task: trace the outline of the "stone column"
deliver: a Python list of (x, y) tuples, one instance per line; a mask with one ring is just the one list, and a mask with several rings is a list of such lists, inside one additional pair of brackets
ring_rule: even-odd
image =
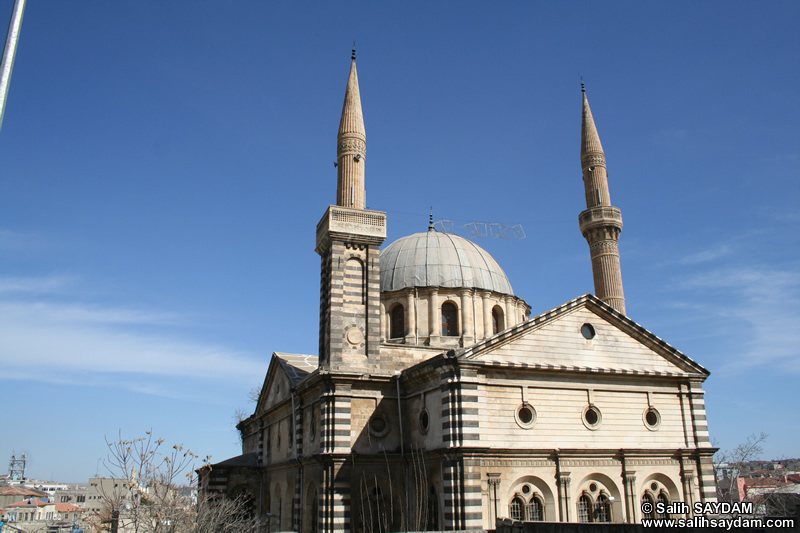
[(381, 299), (380, 306), (381, 325), (380, 332), (380, 339), (382, 343), (389, 337), (389, 333), (388, 335), (387, 332), (391, 327), (391, 319), (387, 314), (384, 302)]
[(687, 518), (692, 518), (694, 514), (692, 509), (694, 501), (693, 486), (695, 479), (694, 471), (690, 469), (686, 469), (686, 465), (682, 462), (681, 466), (682, 470), (681, 475), (684, 495), (683, 500), (689, 508), (689, 512), (685, 514)]
[(416, 328), (416, 311), (414, 294), (410, 288), (407, 295), (406, 302), (405, 318), (406, 320), (405, 341), (407, 345), (415, 342)]
[(489, 490), (490, 506), (491, 520), (491, 524), (495, 524), (499, 513), (498, 506), (498, 490), (501, 480), (501, 473), (487, 473)]
[(511, 296), (505, 296), (505, 329), (509, 328), (517, 324), (517, 318), (515, 312), (514, 313), (515, 305), (514, 298)]
[(429, 298), (429, 344), (432, 345), (438, 342), (441, 332), (441, 313), (439, 308), (438, 295), (438, 289), (432, 289)]
[(634, 471), (623, 471), (623, 483), (626, 512), (626, 521), (630, 523), (634, 523), (638, 522), (636, 484), (636, 477)]
[(570, 476), (570, 472), (558, 472), (557, 478), (559, 502), (560, 520), (562, 522), (570, 522), (570, 484), (571, 480)]
[(471, 291), (465, 289), (461, 294), (461, 324), (462, 328), (461, 332), (463, 341), (462, 346), (468, 346), (473, 344), (475, 338), (473, 330), (473, 311), (471, 297)]
[(491, 304), (489, 300), (490, 294), (489, 292), (482, 292), (481, 295), (483, 306), (484, 337), (485, 338), (491, 337), (493, 334)]

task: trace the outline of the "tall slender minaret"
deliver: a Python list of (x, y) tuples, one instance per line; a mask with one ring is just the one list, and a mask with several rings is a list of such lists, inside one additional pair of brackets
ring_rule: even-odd
[(623, 223), (620, 210), (611, 205), (605, 156), (584, 88), (582, 83), (583, 108), (582, 113), (581, 161), (587, 208), (579, 216), (580, 229), (590, 248), (595, 290), (597, 297), (624, 315), (626, 311), (620, 265), (618, 242)]
[(337, 140), (338, 168), (338, 180), (336, 204), (329, 207), (317, 227), (316, 251), (321, 257), (319, 352), (319, 366), (330, 371), (363, 372), (381, 372), (379, 357), (380, 331), (380, 279), (379, 248), (386, 237), (386, 213), (365, 209), (365, 176), (364, 172), (366, 139), (355, 60), (354, 49)]
[(365, 178), (366, 136), (360, 96), (356, 64), (356, 52), (354, 47), (352, 54), (352, 59), (338, 135), (337, 154), (338, 181), (337, 186), (337, 198), (336, 205), (361, 209), (365, 209)]

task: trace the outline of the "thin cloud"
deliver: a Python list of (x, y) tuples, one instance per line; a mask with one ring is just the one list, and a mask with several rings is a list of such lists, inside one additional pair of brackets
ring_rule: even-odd
[(0, 303), (0, 313), (20, 318), (27, 317), (32, 321), (53, 326), (57, 324), (113, 324), (144, 325), (178, 325), (184, 321), (184, 317), (176, 313), (136, 309), (120, 308), (96, 305), (35, 301), (37, 302), (9, 301)]
[[(239, 383), (263, 372), (264, 363), (252, 354), (222, 346), (185, 339), (185, 326), (191, 326), (187, 316), (172, 312), (123, 306), (83, 303), (71, 295), (79, 293), (75, 279), (68, 276), (43, 277), (0, 277), (0, 361), (5, 379), (22, 379), (53, 383), (115, 386), (148, 394), (186, 398), (186, 389), (197, 396), (197, 390), (212, 381), (224, 386)], [(182, 331), (177, 331), (174, 326), (182, 326)]]
[(39, 277), (0, 276), (0, 295), (12, 294), (23, 295), (61, 294), (67, 291), (70, 287), (75, 285), (77, 278), (71, 276), (55, 275)]
[(717, 244), (705, 250), (686, 256), (679, 260), (679, 263), (684, 264), (695, 264), (713, 261), (731, 254), (731, 246), (727, 244)]
[(722, 291), (728, 294), (727, 305), (717, 303), (705, 306), (705, 312), (717, 317), (736, 321), (741, 327), (737, 328), (744, 337), (739, 353), (731, 353), (723, 369), (737, 372), (758, 366), (768, 365), (776, 372), (800, 374), (800, 294), (800, 273), (766, 266), (752, 267), (720, 268), (684, 278), (681, 284), (683, 288), (697, 292), (710, 291)]

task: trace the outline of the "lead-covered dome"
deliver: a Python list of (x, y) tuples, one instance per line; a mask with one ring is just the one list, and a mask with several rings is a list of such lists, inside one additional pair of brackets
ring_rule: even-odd
[(512, 287), (506, 275), (495, 259), (483, 248), (460, 236), (431, 230), (423, 233), (418, 233), (398, 239), (380, 252), (380, 291), (386, 292), (415, 287), (431, 287), (466, 288), (488, 290), (507, 295), (513, 295)]

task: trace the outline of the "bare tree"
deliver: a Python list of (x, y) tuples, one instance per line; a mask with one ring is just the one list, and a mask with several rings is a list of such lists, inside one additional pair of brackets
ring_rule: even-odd
[[(728, 502), (734, 501), (734, 491), (737, 491), (738, 499), (743, 500), (745, 495), (738, 493), (738, 482), (742, 472), (748, 463), (758, 459), (764, 450), (762, 446), (769, 435), (762, 432), (758, 434), (752, 434), (748, 436), (744, 443), (738, 445), (732, 450), (721, 450), (715, 454), (713, 462), (715, 474), (717, 481), (717, 491), (719, 501)], [(730, 484), (727, 493), (723, 487), (728, 481)], [(722, 477), (725, 483), (719, 483)], [(726, 475), (721, 475), (724, 468)]]
[(106, 486), (101, 485), (102, 494), (113, 520), (106, 526), (113, 531), (140, 533), (173, 533), (256, 532), (260, 524), (248, 511), (248, 502), (242, 499), (232, 500), (199, 496), (196, 488), (195, 467), (197, 461), (208, 466), (210, 456), (200, 459), (198, 455), (178, 444), (168, 447), (163, 439), (155, 439), (148, 430), (145, 437), (131, 440), (120, 439), (113, 441), (106, 440), (109, 452), (105, 465), (114, 481)]

